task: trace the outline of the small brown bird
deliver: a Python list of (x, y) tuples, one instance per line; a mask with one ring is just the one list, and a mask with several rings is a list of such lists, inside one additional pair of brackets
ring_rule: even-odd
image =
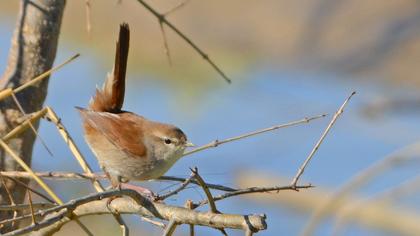
[(119, 39), (116, 46), (116, 54), (113, 72), (109, 74), (102, 89), (97, 89), (95, 96), (90, 100), (89, 109), (77, 108), (80, 112), (83, 122), (85, 139), (98, 160), (101, 167), (111, 181), (112, 186), (120, 188), (122, 183), (132, 180), (144, 180), (155, 179), (161, 176), (181, 157), (187, 147), (193, 146), (187, 139), (186, 135), (177, 126), (152, 121), (131, 112), (121, 110), (124, 101), (125, 81), (130, 33), (128, 24), (120, 25)]

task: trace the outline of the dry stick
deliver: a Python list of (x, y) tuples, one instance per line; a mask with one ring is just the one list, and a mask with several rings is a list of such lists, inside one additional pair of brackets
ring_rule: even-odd
[(177, 5), (163, 14), (164, 16), (168, 16), (168, 15), (173, 13), (186, 5), (189, 1), (190, 0), (186, 0), (182, 2), (181, 2)]
[(2, 100), (7, 97), (11, 96), (12, 93), (17, 93), (35, 84), (48, 77), (51, 73), (56, 71), (63, 67), (65, 65), (69, 63), (78, 57), (81, 54), (76, 54), (61, 64), (49, 70), (36, 77), (24, 84), (15, 89), (9, 88), (0, 91), (0, 100)]
[(35, 218), (33, 205), (32, 200), (31, 192), (29, 190), (28, 192), (28, 200), (30, 207), (31, 214), (32, 224), (36, 224), (36, 222)]
[[(36, 225), (27, 227), (10, 232), (5, 235), (16, 235), (31, 232), (35, 230), (40, 230), (44, 233), (51, 233), (55, 232), (64, 224), (70, 221), (68, 218), (62, 219), (65, 215), (73, 212), (77, 215), (82, 216), (96, 214), (110, 214), (108, 203), (106, 198), (116, 196), (127, 196), (132, 199), (122, 198), (118, 198), (111, 202), (111, 206), (122, 213), (134, 214), (138, 214), (149, 217), (155, 217), (166, 220), (173, 217), (181, 223), (190, 224), (196, 224), (206, 226), (225, 227), (245, 230), (248, 227), (253, 227), (257, 230), (262, 230), (266, 229), (266, 223), (264, 218), (260, 216), (252, 215), (217, 214), (192, 211), (182, 207), (171, 206), (156, 202), (152, 202), (134, 190), (126, 189), (120, 190), (113, 190), (94, 194), (75, 199), (63, 205), (44, 211), (45, 214), (50, 213), (52, 209), (54, 212), (59, 211), (57, 214), (47, 218)], [(52, 226), (44, 230), (40, 229), (50, 226)]]
[(163, 40), (164, 50), (165, 54), (167, 57), (169, 65), (172, 66), (172, 62), (170, 54), (169, 46), (168, 45), (167, 38), (164, 27), (162, 21), (159, 21), (159, 24)]
[[(212, 197), (214, 201), (219, 201), (228, 198), (241, 195), (255, 193), (263, 193), (283, 191), (288, 190), (305, 189), (314, 187), (313, 185), (309, 184), (305, 185), (297, 186), (287, 185), (289, 186), (283, 186), (263, 187), (252, 187), (241, 189), (216, 196)], [(204, 200), (196, 204), (197, 207), (205, 205), (209, 203), (208, 200)]]
[[(84, 172), (88, 174), (92, 174), (93, 173), (91, 168), (83, 156), (73, 140), (68, 132), (52, 108), (47, 107), (47, 116), (50, 121), (54, 123), (58, 130), (60, 134), (68, 146), (73, 155), (78, 162)], [(113, 214), (113, 215), (120, 227), (124, 235), (128, 236), (129, 232), (128, 227), (121, 216), (117, 214)], [(91, 180), (92, 183), (97, 192), (103, 192), (104, 188), (103, 187), (98, 180)]]
[(226, 139), (219, 141), (220, 140), (215, 140), (207, 144), (187, 152), (182, 155), (184, 156), (191, 155), (191, 154), (211, 148), (214, 148), (218, 146), (226, 143), (235, 141), (246, 138), (252, 136), (267, 132), (296, 125), (304, 123), (308, 123), (313, 120), (325, 117), (326, 113), (321, 115), (315, 116), (309, 118), (305, 118), (300, 120), (294, 121), (284, 124), (274, 126), (267, 128), (262, 129), (245, 134), (238, 136)]
[[(47, 172), (36, 172), (36, 175), (43, 178), (49, 178), (57, 180), (63, 179), (64, 180), (82, 179), (91, 180), (107, 179), (106, 175), (101, 173), (90, 173), (92, 174), (85, 173), (63, 172), (58, 172), (51, 171)], [(30, 174), (20, 171), (0, 171), (0, 173), (6, 176), (24, 178), (33, 178)], [(229, 192), (236, 191), (237, 189), (221, 185), (216, 184), (206, 183), (209, 188)], [(188, 179), (179, 177), (167, 176), (162, 176), (155, 181), (169, 181), (184, 182)], [(198, 185), (197, 181), (191, 178), (190, 183)]]
[[(50, 149), (48, 147), (44, 139), (40, 136), (38, 132), (30, 121), (29, 120), (29, 125), (31, 129), (36, 136), (40, 141), (43, 146), (52, 158), (54, 156)], [(16, 96), (14, 92), (12, 92), (11, 95), (14, 101), (21, 113), (25, 116), (27, 115), (20, 103)]]
[(209, 63), (225, 80), (226, 82), (231, 83), (231, 79), (227, 77), (225, 73), (212, 61), (206, 53), (202, 50), (184, 34), (176, 27), (170, 22), (166, 19), (165, 15), (159, 13), (146, 3), (142, 0), (136, 0), (141, 4), (151, 13), (157, 18), (159, 22), (161, 22), (166, 25), (171, 29), (179, 36), (188, 44), (200, 55), (201, 55), (203, 59)]
[(28, 115), (29, 117), (21, 123), (21, 124), (17, 126), (4, 136), (3, 135), (3, 140), (4, 142), (8, 142), (10, 139), (14, 138), (20, 134), (28, 128), (31, 123), (38, 120), (42, 117), (47, 113), (47, 109), (45, 108), (42, 109), (42, 110), (32, 113)]
[[(232, 192), (230, 192), (213, 197), (213, 201), (217, 201), (232, 197), (246, 194), (259, 193), (273, 192), (276, 191), (276, 192), (284, 190), (295, 190), (295, 188), (300, 189), (310, 188), (314, 186), (310, 185), (294, 186), (285, 186), (263, 187), (254, 187), (236, 190)], [(42, 211), (43, 216), (44, 215), (62, 209), (66, 206), (57, 206), (53, 208)], [(208, 200), (204, 200), (194, 205), (193, 209), (208, 204)], [(28, 215), (20, 217), (19, 219), (19, 216), (17, 220), (21, 220), (30, 216)], [(8, 172), (0, 172), (6, 176)], [(41, 214), (39, 211), (36, 215)], [(22, 209), (25, 206), (21, 206)], [(0, 222), (0, 224), (3, 223), (5, 222)]]
[[(190, 210), (194, 209), (194, 205), (192, 200), (188, 199), (185, 204), (186, 208), (190, 209)], [(190, 236), (194, 236), (195, 232), (194, 234), (194, 225), (192, 224), (189, 225), (190, 232)]]
[[(22, 168), (29, 173), (30, 173), (37, 183), (52, 197), (54, 201), (61, 205), (63, 203), (61, 200), (44, 181), (37, 176), (35, 174), (31, 168), (10, 148), (1, 138), (0, 141), (0, 145)], [(75, 222), (89, 235), (93, 235), (80, 221), (76, 219)]]
[(190, 169), (194, 175), (196, 179), (202, 188), (207, 198), (208, 203), (209, 201), (210, 211), (213, 213), (219, 213), (216, 207), (215, 203), (213, 199), (213, 197), (201, 176), (198, 174), (198, 170), (196, 166), (194, 169)]
[(307, 165), (314, 155), (319, 148), (328, 133), (338, 118), (343, 112), (345, 107), (348, 102), (356, 92), (352, 92), (349, 97), (348, 97), (337, 111), (330, 122), (318, 141), (306, 159), (298, 170), (294, 178), (291, 183), (291, 186), (296, 186), (299, 179), (302, 175)]
[(167, 226), (163, 223), (159, 221), (156, 221), (146, 217), (141, 217), (141, 221), (142, 220), (151, 224), (159, 227), (163, 229)]
[[(170, 52), (167, 38), (164, 26), (162, 21), (160, 20), (159, 19), (159, 24), (163, 40), (164, 48), (165, 55), (167, 56), (168, 62), (170, 66), (172, 66), (172, 62)], [(167, 16), (172, 13), (181, 8), (188, 2), (188, 0), (183, 2), (182, 2), (170, 10), (163, 14), (161, 15)]]
[(160, 195), (155, 196), (156, 200), (163, 200), (174, 195), (175, 195), (187, 187), (188, 184), (191, 183), (192, 179), (196, 176), (195, 175), (193, 171), (192, 174), (188, 178), (183, 181), (179, 187), (174, 190), (168, 192), (168, 193)]
[(23, 90), (28, 87), (33, 85), (39, 82), (47, 77), (52, 73), (60, 69), (67, 64), (71, 62), (75, 59), (81, 55), (79, 54), (78, 53), (71, 57), (61, 64), (45, 72), (31, 80), (15, 89), (12, 90), (14, 91), (12, 92), (17, 93)]
[(15, 178), (8, 176), (3, 176), (13, 181), (17, 184), (22, 186), (28, 190), (29, 191), (34, 193), (40, 197), (51, 203), (53, 203), (55, 202), (44, 194), (32, 188), (28, 185), (21, 181)]
[(53, 200), (59, 204), (60, 204), (64, 203), (59, 198), (45, 182), (36, 175), (33, 171), (17, 154), (1, 139), (0, 140), (0, 145), (11, 157), (15, 159), (15, 160), (24, 170), (28, 172), (37, 183), (50, 195)]
[[(202, 177), (199, 175), (197, 166), (193, 169), (190, 169), (194, 175), (196, 180), (197, 180), (200, 185), (205, 193), (210, 207), (210, 212), (215, 213), (221, 213), (217, 210), (216, 206), (215, 201), (214, 203), (213, 197), (210, 191)], [(217, 228), (218, 230), (222, 232), (222, 234), (227, 236), (227, 235), (226, 231), (222, 228)]]
[[(5, 181), (3, 176), (1, 175), (0, 174), (1, 181), (8, 196), (10, 203), (11, 206), (16, 206), (16, 203), (14, 201), (12, 194), (11, 194), (9, 189)], [(17, 215), (17, 211), (15, 209), (13, 215), (12, 219), (15, 219)], [(12, 228), (14, 224), (14, 220), (12, 223)]]
[[(13, 206), (9, 205), (0, 205), (0, 211), (4, 211), (19, 210), (27, 210), (30, 206), (27, 204), (17, 204)], [(37, 209), (42, 209), (49, 208), (57, 206), (58, 205), (54, 204), (45, 202), (43, 203), (33, 203), (33, 207)], [(0, 222), (1, 225), (4, 222)]]
[(165, 229), (165, 230), (162, 235), (165, 236), (172, 236), (175, 231), (175, 230), (178, 225), (175, 220), (176, 219), (171, 219), (169, 223)]
[[(37, 230), (52, 224), (57, 221), (68, 215), (71, 215), (76, 206), (84, 204), (88, 202), (112, 196), (122, 196), (124, 193), (129, 196), (136, 200), (140, 204), (144, 199), (144, 197), (137, 193), (133, 191), (128, 191), (128, 193), (117, 190), (107, 192), (101, 192), (97, 194), (89, 195), (75, 200), (71, 200), (70, 202), (42, 211), (35, 213), (35, 215), (39, 215), (43, 216), (53, 212), (59, 211), (63, 209), (65, 210), (56, 216), (46, 220), (40, 221), (37, 225), (33, 225), (20, 229), (10, 232), (4, 235), (19, 235)], [(79, 221), (78, 218), (74, 220)]]

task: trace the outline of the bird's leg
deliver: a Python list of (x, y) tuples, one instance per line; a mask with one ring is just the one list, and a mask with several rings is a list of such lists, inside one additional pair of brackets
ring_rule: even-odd
[[(115, 189), (121, 190), (121, 181), (120, 183), (121, 177), (119, 176), (114, 176), (109, 174), (108, 172), (104, 171), (109, 180), (110, 180), (112, 188)], [(115, 213), (116, 214), (120, 214), (114, 210), (110, 206), (111, 202), (120, 196), (113, 196), (108, 198), (106, 206), (107, 206), (108, 210)]]

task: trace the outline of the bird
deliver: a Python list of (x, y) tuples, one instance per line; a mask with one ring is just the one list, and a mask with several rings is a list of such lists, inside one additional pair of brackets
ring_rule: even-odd
[(181, 129), (173, 125), (150, 120), (142, 116), (129, 111), (122, 110), (125, 91), (125, 84), (130, 36), (130, 31), (128, 23), (121, 23), (119, 30), (119, 36), (116, 46), (115, 60), (113, 71), (107, 77), (102, 88), (97, 88), (95, 94), (91, 99), (87, 108), (76, 107), (81, 115), (85, 140), (97, 159), (100, 166), (110, 180), (112, 187), (121, 189), (121, 184), (133, 180), (141, 181), (155, 179), (166, 173), (183, 155), (186, 148), (194, 146)]

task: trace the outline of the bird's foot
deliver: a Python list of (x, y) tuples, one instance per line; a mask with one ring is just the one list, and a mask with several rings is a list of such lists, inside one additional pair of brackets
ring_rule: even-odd
[(120, 186), (121, 188), (134, 190), (134, 191), (138, 192), (138, 193), (152, 201), (155, 201), (156, 197), (156, 195), (150, 190), (149, 189), (134, 185), (125, 183), (121, 183)]

